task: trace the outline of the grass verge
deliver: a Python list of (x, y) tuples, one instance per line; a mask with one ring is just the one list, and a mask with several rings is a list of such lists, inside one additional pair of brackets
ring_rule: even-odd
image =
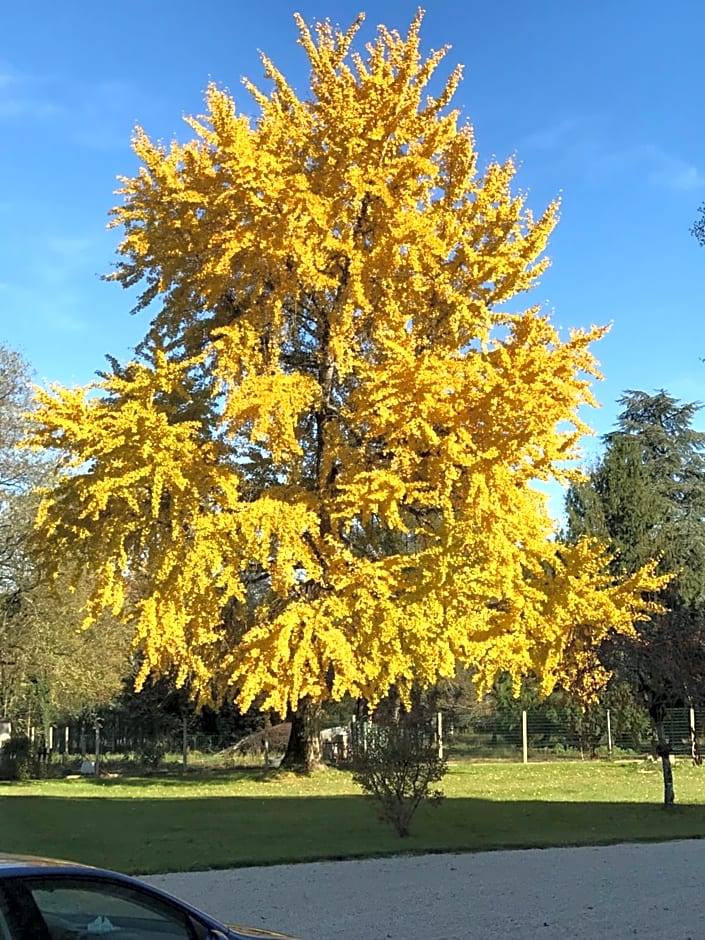
[(412, 823), (412, 835), (403, 841), (377, 819), (373, 805), (360, 795), (347, 772), (332, 769), (312, 777), (232, 771), (228, 775), (106, 780), (54, 780), (0, 785), (0, 850), (63, 857), (137, 874), (411, 853), (462, 851), (660, 840), (705, 836), (705, 809), (702, 798), (705, 770), (680, 763), (675, 770), (678, 805), (670, 813), (662, 810), (660, 767), (645, 763), (566, 762), (542, 764), (463, 764), (453, 767), (443, 784), (447, 799), (438, 807), (422, 807)]

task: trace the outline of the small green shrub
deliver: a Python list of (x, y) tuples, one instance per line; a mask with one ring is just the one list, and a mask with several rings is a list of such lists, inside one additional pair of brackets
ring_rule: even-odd
[(163, 761), (166, 754), (166, 747), (163, 741), (157, 741), (151, 740), (144, 742), (140, 754), (140, 759), (143, 764), (152, 770), (157, 770)]
[(35, 775), (35, 762), (32, 752), (32, 746), (29, 738), (24, 735), (16, 735), (5, 742), (0, 751), (0, 779), (11, 780), (28, 780)]
[(411, 820), (422, 800), (437, 804), (444, 797), (441, 790), (432, 790), (432, 784), (439, 782), (447, 772), (447, 762), (438, 755), (437, 748), (423, 723), (415, 723), (412, 716), (403, 716), (399, 721), (383, 725), (369, 724), (364, 739), (356, 742), (353, 752), (353, 780), (376, 802), (381, 820), (390, 823), (401, 838), (409, 835)]

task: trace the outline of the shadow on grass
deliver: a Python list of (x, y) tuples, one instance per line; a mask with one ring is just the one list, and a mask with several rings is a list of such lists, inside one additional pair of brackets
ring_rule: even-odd
[(412, 823), (412, 835), (403, 841), (377, 819), (373, 804), (361, 796), (226, 796), (139, 798), (68, 796), (23, 796), (19, 793), (3, 798), (1, 850), (61, 857), (134, 873), (148, 873), (389, 855), (399, 853), (448, 852), (662, 840), (705, 836), (705, 815), (701, 806), (683, 805), (667, 813), (657, 804), (602, 802), (493, 801), (473, 798), (448, 798), (438, 807), (422, 807)]

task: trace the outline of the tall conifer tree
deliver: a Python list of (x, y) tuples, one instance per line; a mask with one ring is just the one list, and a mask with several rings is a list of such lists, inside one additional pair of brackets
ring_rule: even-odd
[(691, 403), (683, 404), (662, 390), (653, 394), (631, 390), (620, 399), (623, 407), (616, 429), (605, 436), (605, 453), (584, 483), (574, 486), (567, 497), (568, 536), (592, 535), (609, 541), (615, 553), (613, 568), (615, 575), (636, 571), (647, 559), (658, 558), (660, 571), (674, 576), (657, 594), (666, 610), (638, 624), (636, 636), (613, 638), (603, 652), (606, 662), (629, 680), (648, 708), (658, 739), (658, 747), (664, 762), (666, 804), (674, 801), (669, 759), (671, 744), (666, 733), (666, 710), (671, 706), (702, 702), (705, 698), (705, 434), (692, 428), (699, 406)]

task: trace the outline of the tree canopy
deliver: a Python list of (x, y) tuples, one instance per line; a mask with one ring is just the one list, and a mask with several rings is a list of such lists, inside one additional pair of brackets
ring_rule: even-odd
[[(623, 407), (616, 429), (605, 436), (605, 453), (585, 482), (572, 488), (567, 498), (568, 534), (574, 538), (588, 534), (608, 540), (614, 552), (613, 569), (615, 574), (638, 570), (647, 558), (658, 558), (660, 572), (671, 576), (656, 595), (663, 609), (637, 624), (634, 635), (613, 637), (599, 653), (600, 661), (629, 683), (648, 708), (665, 760), (670, 747), (664, 727), (666, 708), (702, 700), (705, 695), (705, 435), (692, 425), (699, 405), (679, 402), (663, 390), (651, 394), (641, 391), (629, 391), (620, 399)], [(667, 771), (667, 803), (674, 798), (669, 767)]]
[(152, 324), (134, 360), (85, 389), (56, 388), (40, 393), (33, 440), (64, 455), (66, 474), (45, 497), (37, 531), (55, 558), (84, 557), (96, 569), (88, 619), (107, 609), (135, 625), (146, 674), (176, 668), (195, 690), (232, 689), (245, 709), (254, 699), (283, 712), (306, 697), (318, 701), (348, 693), (375, 701), (393, 685), (405, 696), (415, 680), (425, 685), (467, 663), (487, 687), (498, 672), (540, 672), (547, 688), (581, 662), (607, 629), (628, 630), (645, 609), (640, 592), (654, 583), (648, 569), (616, 584), (602, 546), (587, 539), (559, 551), (550, 538), (554, 528), (536, 481), (566, 477), (585, 427), (577, 411), (593, 401), (589, 383), (599, 374), (589, 345), (605, 331), (595, 327), (562, 337), (541, 308), (519, 302), (549, 264), (543, 253), (559, 212), (555, 202), (536, 218), (513, 187), (513, 161), (480, 166), (471, 128), (450, 105), (461, 70), (439, 84), (436, 73), (447, 51), (421, 54), (419, 14), (405, 37), (383, 27), (362, 52), (353, 47), (360, 20), (344, 33), (323, 22), (312, 31), (298, 18), (301, 44), (310, 62), (310, 95), (301, 99), (269, 59), (263, 58), (269, 93), (245, 83), (260, 113), (252, 120), (224, 89), (208, 87), (205, 116), (186, 119), (192, 139), (157, 144), (138, 126), (133, 139), (140, 172), (123, 180), (112, 222), (124, 230), (114, 281), (141, 291), (138, 309), (150, 308)]
[(81, 631), (81, 609), (85, 596), (86, 575), (69, 578), (58, 558), (53, 584), (42, 568), (32, 537), (33, 523), (37, 508), (36, 488), (51, 486), (55, 466), (51, 462), (34, 458), (22, 445), (31, 404), (30, 369), (19, 354), (0, 345), (0, 715), (20, 723), (32, 712), (42, 712), (43, 719), (59, 712), (74, 714), (110, 699), (120, 690), (121, 681), (129, 670), (130, 630), (104, 615), (90, 631)]
[(692, 426), (700, 405), (679, 402), (663, 389), (652, 394), (633, 390), (624, 394), (620, 401), (623, 408), (616, 429), (605, 435), (605, 452), (584, 483), (571, 488), (567, 501), (569, 531), (575, 536), (588, 534), (609, 540), (616, 552), (614, 570), (635, 571), (649, 559), (658, 558), (661, 571), (676, 575), (662, 590), (668, 607), (705, 604), (705, 434)]

